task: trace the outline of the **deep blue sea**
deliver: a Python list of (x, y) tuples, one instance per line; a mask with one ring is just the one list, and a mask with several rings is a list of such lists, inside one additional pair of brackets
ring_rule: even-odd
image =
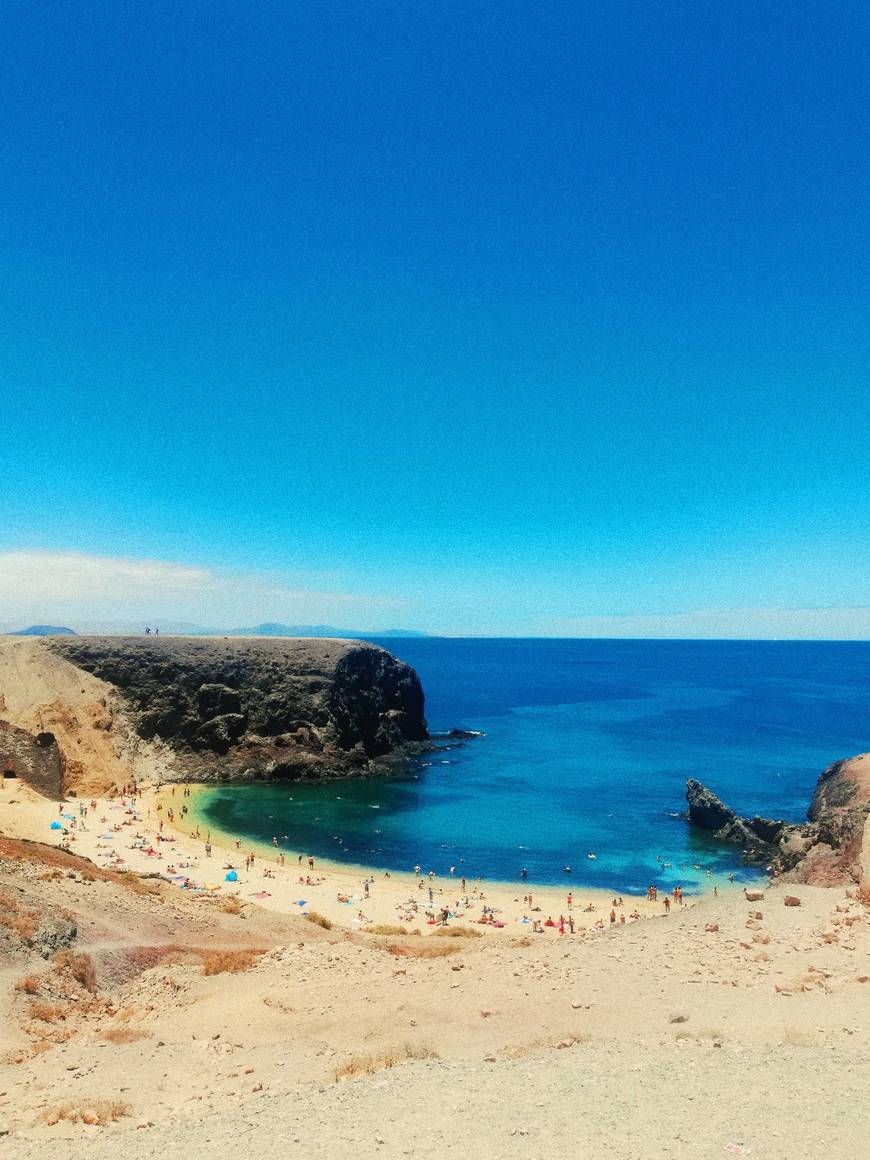
[(425, 638), (377, 642), (416, 667), (426, 692), (430, 730), (482, 729), (484, 736), (417, 760), (406, 776), (308, 786), (290, 783), (209, 790), (198, 808), (210, 823), (233, 834), (306, 851), (324, 857), (393, 869), (445, 872), (451, 864), (468, 877), (518, 881), (520, 867), (528, 868), (528, 882), (598, 886), (630, 893), (653, 883), (697, 890), (730, 871), (745, 879), (753, 874), (740, 865), (739, 851), (715, 843), (691, 829), (684, 819), (686, 778), (698, 776), (738, 811), (802, 820), (819, 772), (832, 761), (870, 748), (870, 643), (655, 641)]

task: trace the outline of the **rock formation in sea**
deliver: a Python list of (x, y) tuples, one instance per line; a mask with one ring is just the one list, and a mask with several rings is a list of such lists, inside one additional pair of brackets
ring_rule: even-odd
[(687, 784), (688, 818), (691, 823), (711, 832), (716, 838), (740, 845), (747, 860), (769, 864), (784, 880), (820, 885), (870, 882), (870, 753), (832, 763), (820, 776), (804, 823), (798, 824), (758, 817), (741, 817), (698, 780), (690, 779)]
[(325, 778), (378, 772), (407, 755), (427, 739), (423, 691), (415, 671), (386, 651), (368, 643), (341, 640), (169, 638), (78, 636), (52, 639), (46, 646), (69, 662), (112, 686), (140, 738), (146, 741), (160, 739), (171, 751), (173, 759), (166, 777), (213, 780)]

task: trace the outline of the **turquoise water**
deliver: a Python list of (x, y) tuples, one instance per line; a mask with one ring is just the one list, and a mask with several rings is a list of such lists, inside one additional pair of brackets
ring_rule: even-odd
[(831, 761), (870, 748), (870, 643), (484, 640), (422, 639), (383, 643), (417, 669), (427, 695), (427, 713), (432, 731), (458, 727), (485, 731), (484, 736), (417, 760), (403, 777), (303, 786), (291, 783), (214, 789), (203, 796), (199, 808), (208, 823), (238, 836), (307, 851), (323, 857), (407, 871), (417, 864), (443, 874), (452, 864), (469, 877), (516, 881), (523, 866), (530, 882), (600, 886), (627, 892), (680, 883), (689, 891), (710, 884), (707, 873), (752, 878), (735, 849), (717, 844), (690, 828), (682, 817), (686, 778), (698, 776), (739, 811), (802, 820), (819, 772)]

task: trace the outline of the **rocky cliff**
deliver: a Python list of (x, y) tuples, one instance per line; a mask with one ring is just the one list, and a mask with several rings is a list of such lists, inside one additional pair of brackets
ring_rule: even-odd
[(807, 822), (798, 824), (758, 817), (748, 818), (739, 816), (698, 780), (690, 779), (687, 784), (688, 818), (691, 823), (711, 832), (719, 839), (739, 844), (747, 860), (766, 863), (788, 880), (820, 885), (835, 885), (845, 883), (870, 883), (870, 753), (832, 763), (820, 776), (807, 815)]
[(53, 639), (44, 645), (77, 667), (112, 686), (141, 739), (160, 739), (173, 753), (171, 776), (203, 780), (324, 777), (375, 772), (427, 740), (423, 691), (415, 671), (381, 648), (363, 642), (326, 640), (121, 637), (74, 637)]

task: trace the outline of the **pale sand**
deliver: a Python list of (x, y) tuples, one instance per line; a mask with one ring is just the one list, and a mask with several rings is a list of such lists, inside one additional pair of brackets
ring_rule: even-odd
[[(20, 804), (10, 811), (5, 833), (57, 845), (68, 841), (71, 850), (103, 867), (160, 875), (174, 881), (186, 877), (196, 887), (286, 914), (315, 912), (340, 927), (358, 931), (372, 925), (401, 925), (425, 935), (437, 928), (426, 917), (446, 907), (450, 910), (449, 924), (471, 923), (488, 935), (532, 935), (532, 922), (573, 917), (578, 938), (583, 930), (595, 935), (597, 922), (610, 926), (610, 911), (615, 910), (617, 924), (633, 922), (632, 914), (649, 917), (666, 915), (662, 894), (654, 904), (643, 897), (622, 895), (623, 905), (614, 907), (615, 892), (573, 886), (567, 876), (564, 888), (468, 879), (463, 893), (460, 874), (421, 877), (317, 858), (312, 872), (305, 853), (242, 842), (240, 849), (229, 835), (211, 829), (212, 855), (205, 855), (205, 822), (196, 823), (196, 786), (185, 799), (183, 786), (144, 786), (141, 799), (99, 798), (93, 811), (90, 798), (66, 802), (64, 814), (76, 816), (76, 827), (63, 818), (69, 837), (50, 829), (51, 822), (60, 818), (59, 803), (50, 803), (26, 789), (0, 791), (0, 803), (16, 795)], [(497, 925), (479, 923), (484, 905), (493, 910)], [(237, 871), (238, 882), (224, 881), (229, 866)], [(543, 934), (558, 938), (558, 926), (543, 928)], [(253, 851), (256, 861), (246, 870), (245, 856)], [(89, 809), (86, 818), (79, 818), (79, 801)], [(199, 823), (202, 839), (194, 839), (191, 829)], [(741, 887), (724, 885), (721, 892), (739, 892)], [(172, 841), (158, 840), (161, 819), (163, 831)], [(179, 815), (184, 804), (191, 810), (187, 818)], [(687, 897), (683, 906), (692, 906), (698, 900)], [(532, 895), (532, 911), (522, 899)], [(569, 910), (567, 894), (573, 893), (573, 907)], [(167, 819), (170, 808), (175, 814), (174, 824)], [(369, 898), (363, 885), (369, 879)], [(674, 913), (680, 907), (670, 899)]]
[[(247, 905), (241, 915), (224, 914), (203, 895), (163, 887), (159, 898), (144, 897), (117, 884), (0, 865), (0, 887), (27, 891), (74, 914), (78, 927), (77, 949), (93, 955), (103, 1007), (67, 1011), (60, 1023), (27, 1025), (28, 997), (13, 986), (26, 972), (52, 977), (52, 963), (19, 955), (0, 965), (0, 1026), (6, 1052), (0, 1063), (0, 1147), (16, 1160), (36, 1160), (57, 1149), (70, 1160), (131, 1160), (135, 1157), (283, 1160), (358, 1160), (360, 1156), (560, 1160), (575, 1153), (596, 1160), (702, 1160), (735, 1153), (770, 1160), (865, 1160), (870, 1126), (870, 912), (842, 889), (770, 887), (761, 903), (748, 903), (737, 890), (673, 911), (669, 917), (607, 929), (599, 938), (517, 937), (525, 928), (507, 926), (500, 937), (460, 939), (457, 953), (435, 960), (397, 952), (397, 940), (335, 929)], [(205, 976), (199, 966), (163, 962), (129, 978), (120, 968), (145, 945), (262, 945), (269, 952), (246, 973)], [(0, 802), (0, 830), (28, 829), (41, 840), (57, 807), (34, 801), (20, 788)], [(129, 1104), (129, 1113), (116, 1125), (46, 1124), (42, 1118), (60, 1105), (85, 1109), (98, 1099)], [(405, 1050), (434, 1057), (334, 1083), (334, 1071), (351, 1061)], [(106, 1026), (131, 1026), (145, 1038), (125, 1044), (105, 1039)], [(32, 1037), (58, 1030), (67, 1038), (35, 1054)], [(798, 909), (782, 905), (788, 888), (802, 897)], [(96, 827), (72, 844), (95, 845)], [(407, 938), (404, 946), (432, 947), (429, 939)], [(111, 843), (124, 851), (131, 826)]]

